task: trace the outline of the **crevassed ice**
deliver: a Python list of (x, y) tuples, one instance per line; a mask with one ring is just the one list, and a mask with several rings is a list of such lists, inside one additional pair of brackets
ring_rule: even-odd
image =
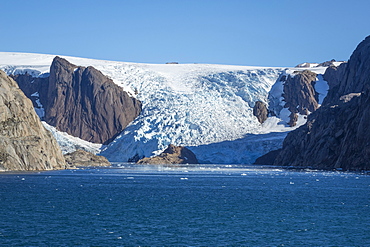
[[(151, 156), (159, 153), (170, 144), (178, 145), (191, 146), (200, 160), (204, 160), (202, 156), (203, 151), (197, 153), (197, 150), (205, 149), (207, 145), (244, 138), (246, 134), (264, 133), (260, 124), (253, 115), (252, 108), (257, 100), (267, 101), (268, 92), (280, 73), (282, 69), (245, 69), (243, 70), (225, 71), (213, 73), (208, 72), (204, 73), (189, 73), (188, 76), (162, 74), (151, 71), (138, 71), (137, 77), (132, 79), (128, 86), (135, 89), (138, 93), (137, 98), (143, 102), (143, 110), (140, 116), (117, 138), (101, 153), (113, 161), (126, 161), (136, 155), (140, 156)], [(217, 145), (217, 149), (223, 148)]]
[(64, 132), (58, 131), (55, 127), (51, 126), (45, 122), (43, 120), (42, 123), (46, 129), (50, 131), (51, 132), (61, 148), (63, 154), (68, 153), (70, 153), (78, 149), (81, 149), (95, 154), (99, 153), (102, 146), (102, 144), (97, 144), (85, 141), (79, 138), (70, 135)]

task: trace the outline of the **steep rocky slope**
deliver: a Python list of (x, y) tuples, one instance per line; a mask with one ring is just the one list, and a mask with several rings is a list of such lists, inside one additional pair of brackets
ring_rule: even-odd
[(286, 103), (284, 107), (288, 109), (291, 113), (289, 116), (290, 120), (288, 124), (291, 126), (295, 126), (298, 119), (297, 113), (300, 113), (302, 115), (309, 115), (309, 112), (315, 111), (318, 107), (318, 95), (314, 87), (316, 80), (317, 74), (308, 70), (294, 72), (294, 76), (288, 75), (285, 80), (284, 87), (284, 97)]
[(275, 165), (294, 166), (321, 168), (337, 168), (355, 170), (366, 170), (370, 169), (370, 133), (369, 129), (370, 117), (370, 36), (363, 40), (358, 46), (351, 56), (347, 65), (342, 65), (338, 68), (331, 67), (324, 76), (329, 82), (330, 88), (328, 95), (325, 99), (323, 105), (315, 112), (309, 116), (306, 124), (296, 130), (289, 133), (284, 141), (283, 148), (277, 157), (274, 163)]
[(141, 110), (141, 103), (135, 99), (131, 97), (111, 80), (93, 67), (79, 67), (72, 64), (60, 57), (56, 57), (51, 65), (47, 98), (47, 103), (45, 106), (45, 121), (51, 125), (56, 127), (60, 130), (88, 141), (98, 143), (107, 143), (114, 139), (127, 125), (137, 117)]
[(87, 141), (97, 143), (108, 143), (112, 140), (132, 121), (138, 116), (141, 110), (141, 102), (131, 97), (110, 79), (92, 66), (86, 67), (77, 66), (60, 57), (55, 57), (50, 68), (50, 76), (47, 78), (35, 78), (28, 74), (21, 74), (13, 76), (27, 96), (33, 100), (36, 111), (39, 109), (39, 116), (49, 124), (55, 127), (59, 130)]
[[(329, 87), (328, 83), (323, 76), (328, 67), (324, 67), (309, 68), (308, 69), (296, 68), (286, 69), (280, 76), (269, 92), (268, 101), (268, 110), (269, 116), (273, 117), (276, 116), (284, 121), (287, 126), (294, 127), (298, 127), (306, 122), (307, 116), (319, 108), (327, 94)], [(340, 65), (340, 62), (335, 63)]]
[[(24, 93), (32, 102), (35, 110), (41, 120), (44, 120), (45, 115), (45, 111), (44, 110), (43, 105), (46, 105), (47, 102), (45, 102), (48, 89), (48, 84), (49, 80), (48, 77), (34, 77), (26, 72), (25, 74), (11, 75), (9, 76), (12, 78), (17, 82), (19, 87)], [(39, 98), (41, 94), (43, 97)]]
[(0, 71), (0, 170), (37, 170), (60, 169), (64, 169), (66, 164), (60, 149), (54, 138), (52, 137), (51, 133), (44, 128), (34, 110), (31, 102), (19, 88), (16, 82), (9, 77), (2, 71)]

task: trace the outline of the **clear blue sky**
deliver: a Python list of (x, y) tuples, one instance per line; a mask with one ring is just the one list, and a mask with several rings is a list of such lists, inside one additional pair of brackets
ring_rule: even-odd
[(162, 63), (173, 61), (184, 63), (203, 63), (272, 66), (293, 66), (302, 62), (320, 62), (332, 59), (347, 60), (357, 44), (370, 34), (370, 0), (310, 0), (306, 1), (272, 0), (103, 0), (65, 0), (61, 1), (47, 0), (1, 0), (0, 31), (0, 51), (25, 52), (53, 54), (132, 62), (153, 63)]

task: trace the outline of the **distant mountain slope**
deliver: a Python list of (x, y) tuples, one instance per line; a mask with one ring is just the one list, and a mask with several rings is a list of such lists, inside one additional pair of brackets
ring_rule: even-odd
[[(104, 149), (102, 153), (111, 161), (119, 161), (136, 160), (144, 156), (148, 157), (160, 153), (170, 144), (189, 147), (202, 163), (251, 163), (259, 156), (271, 150), (280, 148), (286, 133), (307, 121), (301, 116), (295, 127), (288, 127), (289, 118), (284, 110), (283, 83), (277, 80), (283, 73), (290, 74), (297, 70), (301, 71), (306, 68), (269, 68), (245, 66), (216, 65), (202, 64), (141, 64), (106, 61), (68, 57), (62, 57), (79, 66), (93, 66), (112, 79), (118, 85), (142, 102), (142, 112), (117, 138)], [(25, 72), (40, 77), (48, 76), (49, 71), (46, 66), (53, 61), (53, 56), (36, 54), (0, 53), (0, 66), (10, 74), (25, 74)], [(272, 103), (268, 98), (273, 88), (276, 106), (276, 116), (271, 116), (262, 125), (253, 114), (253, 108), (257, 100), (266, 104)], [(309, 68), (318, 74), (322, 74), (326, 68)]]

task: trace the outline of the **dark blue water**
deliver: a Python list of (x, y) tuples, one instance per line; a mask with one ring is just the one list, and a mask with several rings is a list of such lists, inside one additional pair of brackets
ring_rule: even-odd
[(118, 168), (54, 171), (37, 173), (0, 174), (0, 246), (7, 246), (258, 246), (370, 246), (370, 176), (352, 173), (330, 172), (302, 172), (273, 169), (240, 168), (231, 166), (194, 168), (178, 168), (174, 169), (151, 166), (123, 166)]

